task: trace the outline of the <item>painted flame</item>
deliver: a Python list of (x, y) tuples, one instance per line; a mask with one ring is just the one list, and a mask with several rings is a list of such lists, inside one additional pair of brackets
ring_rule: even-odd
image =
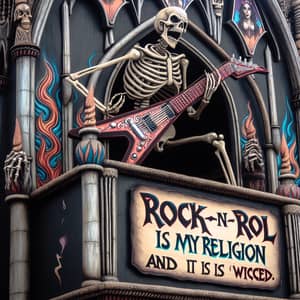
[(254, 125), (253, 114), (251, 109), (250, 102), (248, 102), (248, 111), (249, 113), (247, 118), (244, 123), (244, 125), (242, 129), (242, 133), (244, 137), (248, 140), (256, 137), (256, 129)]
[(282, 135), (280, 152), (281, 158), (281, 166), (280, 173), (281, 175), (288, 174), (291, 172), (291, 167), (290, 160), (289, 149), (287, 144), (286, 139), (284, 135)]
[(18, 120), (16, 117), (15, 128), (13, 140), (13, 151), (19, 152), (20, 151), (23, 149), (22, 141), (22, 137), (20, 125)]
[(94, 93), (94, 89), (92, 88), (91, 87), (86, 98), (85, 103), (84, 115), (85, 114), (84, 126), (95, 126), (96, 124), (96, 113), (95, 108)]
[(45, 61), (46, 73), (40, 84), (40, 85), (37, 91), (37, 97), (41, 108), (41, 112), (37, 118), (36, 122), (37, 136), (39, 147), (36, 155), (37, 159), (38, 172), (37, 185), (40, 186), (59, 176), (62, 172), (62, 166), (61, 151), (62, 149), (60, 140), (57, 133), (61, 122), (58, 107), (54, 99), (49, 95), (48, 90), (51, 85), (53, 85), (54, 78), (53, 71), (49, 63)]

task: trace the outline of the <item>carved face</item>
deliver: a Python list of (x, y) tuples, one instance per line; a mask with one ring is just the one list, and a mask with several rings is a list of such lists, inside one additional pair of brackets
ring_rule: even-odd
[(158, 12), (154, 24), (155, 30), (159, 33), (161, 37), (166, 43), (166, 44), (172, 48), (175, 48), (178, 42), (187, 28), (188, 20), (186, 12), (182, 9), (178, 7), (167, 7)]
[(19, 25), (25, 30), (30, 30), (31, 26), (32, 17), (31, 13), (31, 9), (29, 5), (25, 3), (20, 3), (22, 4), (17, 5), (15, 9), (14, 17), (14, 21)]

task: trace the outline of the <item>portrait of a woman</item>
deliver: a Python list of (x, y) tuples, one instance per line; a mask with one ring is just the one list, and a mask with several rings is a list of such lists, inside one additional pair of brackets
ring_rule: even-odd
[(236, 2), (234, 15), (233, 20), (237, 26), (245, 42), (251, 53), (253, 53), (257, 43), (264, 32), (263, 25), (258, 11), (253, 0), (237, 0)]

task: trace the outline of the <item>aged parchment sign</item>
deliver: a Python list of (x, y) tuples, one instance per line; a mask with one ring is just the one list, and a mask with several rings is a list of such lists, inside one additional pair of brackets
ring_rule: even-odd
[(165, 191), (150, 187), (140, 186), (134, 190), (131, 206), (131, 217), (132, 263), (141, 273), (172, 277), (177, 279), (216, 283), (244, 287), (274, 289), (279, 283), (280, 278), (279, 265), (279, 226), (275, 216), (267, 210), (251, 208), (241, 205), (216, 201)]

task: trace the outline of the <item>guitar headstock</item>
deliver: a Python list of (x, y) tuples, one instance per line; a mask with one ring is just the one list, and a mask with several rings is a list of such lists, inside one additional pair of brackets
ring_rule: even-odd
[(239, 59), (238, 59), (234, 57), (234, 54), (231, 59), (228, 63), (231, 66), (232, 70), (232, 78), (233, 76), (236, 80), (237, 79), (256, 73), (268, 73), (268, 70), (263, 67), (256, 64), (251, 63), (253, 62), (248, 62), (247, 59), (242, 60), (241, 56)]

